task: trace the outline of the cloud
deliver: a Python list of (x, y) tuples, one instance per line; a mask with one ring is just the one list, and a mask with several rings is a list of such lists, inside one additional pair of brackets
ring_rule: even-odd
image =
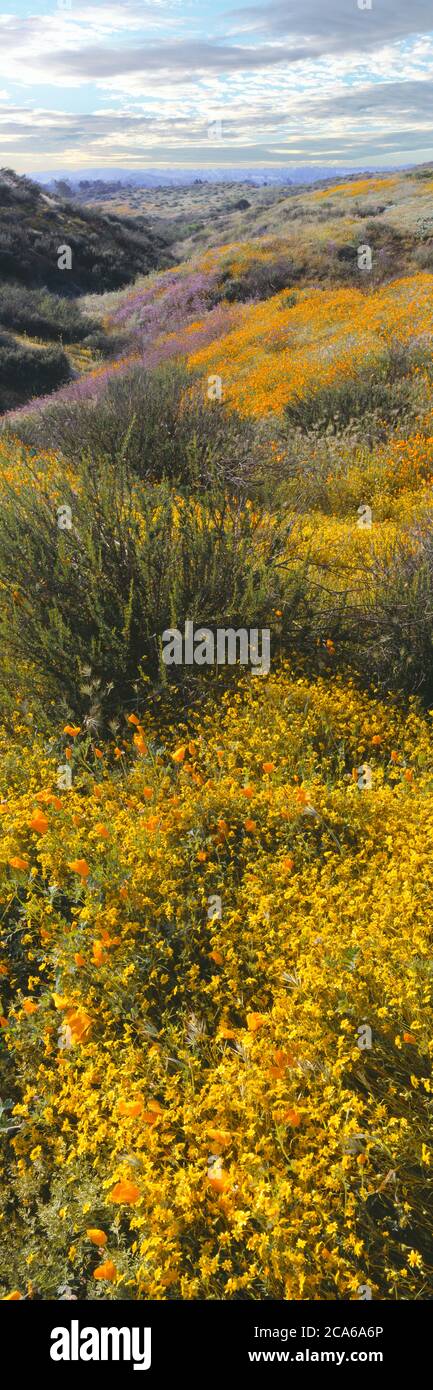
[(305, 107), (300, 102), (296, 120), (288, 119), (285, 109), (277, 110), (264, 100), (248, 110), (244, 108), (234, 116), (223, 112), (222, 141), (214, 145), (209, 140), (209, 127), (206, 115), (151, 115), (109, 109), (85, 115), (18, 106), (0, 111), (0, 142), (5, 153), (36, 152), (45, 159), (63, 152), (69, 163), (102, 164), (125, 160), (125, 167), (170, 159), (174, 162), (241, 163), (249, 157), (253, 160), (302, 163), (324, 157), (345, 163), (392, 159), (401, 154), (403, 163), (407, 155), (428, 143), (428, 128), (433, 110), (433, 79), (376, 84), (323, 97), (311, 98)]
[(365, 50), (390, 44), (413, 35), (431, 32), (433, 21), (431, 0), (372, 0), (372, 9), (360, 9), (356, 0), (301, 0), (265, 0), (265, 3), (253, 5), (228, 11), (228, 17), (237, 26), (274, 38), (295, 40), (307, 35), (310, 57), (326, 54)]
[(260, 47), (249, 47), (237, 45), (227, 45), (202, 41), (180, 41), (152, 46), (123, 47), (114, 51), (108, 47), (96, 46), (74, 51), (56, 52), (45, 59), (47, 72), (52, 64), (58, 73), (77, 75), (93, 80), (130, 73), (169, 73), (171, 77), (184, 81), (211, 73), (223, 74), (277, 66), (287, 62), (301, 61), (309, 56), (307, 46), (298, 46), (296, 50), (286, 50), (277, 45), (267, 45)]
[(424, 152), (432, 106), (433, 12), (431, 0), (372, 0), (372, 10), (360, 10), (355, 0), (273, 0), (228, 10), (225, 0), (214, 0), (210, 18), (200, 0), (142, 0), (104, 0), (100, 5), (72, 0), (72, 10), (53, 8), (45, 14), (0, 17), (0, 46), (5, 84), (12, 85), (12, 107), (0, 111), (1, 145), (23, 168), (40, 167), (48, 156), (83, 165), (120, 157), (132, 165), (162, 158), (173, 161), (209, 161), (208, 122), (223, 116), (224, 139), (218, 147), (218, 161), (242, 158), (304, 161), (325, 154), (347, 166), (357, 149), (360, 158), (381, 159), (411, 150)]

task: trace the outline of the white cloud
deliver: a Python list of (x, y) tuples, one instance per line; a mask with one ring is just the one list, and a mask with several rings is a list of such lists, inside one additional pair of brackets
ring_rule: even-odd
[[(22, 167), (33, 168), (72, 151), (75, 162), (97, 163), (107, 156), (133, 163), (150, 161), (161, 148), (173, 162), (189, 150), (192, 158), (207, 146), (207, 123), (219, 114), (224, 120), (224, 148), (228, 158), (241, 148), (263, 158), (312, 158), (326, 150), (347, 165), (350, 150), (369, 148), (378, 158), (389, 150), (417, 150), (426, 139), (427, 111), (431, 111), (430, 75), (433, 69), (433, 8), (429, 0), (373, 0), (373, 11), (360, 11), (354, 0), (269, 0), (238, 10), (212, 10), (212, 33), (199, 0), (142, 0), (85, 5), (73, 2), (72, 10), (53, 8), (44, 15), (0, 17), (0, 76), (15, 86), (14, 105), (0, 113), (2, 151), (13, 150)], [(90, 86), (93, 110), (74, 114), (68, 108), (88, 104)], [(55, 110), (47, 110), (47, 88), (56, 92)]]

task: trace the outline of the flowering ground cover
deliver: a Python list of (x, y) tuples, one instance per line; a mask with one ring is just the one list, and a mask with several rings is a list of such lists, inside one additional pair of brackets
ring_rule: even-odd
[[(274, 291), (284, 247), (259, 240), (205, 251), (199, 263), (165, 271), (99, 304), (106, 330), (127, 334), (123, 358), (8, 419), (0, 443), (0, 581), (2, 725), (0, 735), (0, 1035), (1, 1293), (5, 1298), (358, 1300), (368, 1291), (379, 1300), (431, 1298), (433, 1254), (431, 1147), (433, 812), (432, 273), (424, 267), (380, 283), (310, 283), (308, 275)], [(271, 672), (198, 670), (175, 678), (157, 660), (162, 628), (215, 623), (269, 627)], [(340, 199), (394, 196), (394, 179), (327, 191)], [(252, 266), (272, 279), (245, 299)], [(208, 378), (221, 380), (221, 396), (208, 397)], [(71, 528), (55, 521), (69, 507)]]

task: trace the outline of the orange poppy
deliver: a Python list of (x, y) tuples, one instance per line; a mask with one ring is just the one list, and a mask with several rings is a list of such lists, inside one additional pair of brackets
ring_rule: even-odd
[(247, 1014), (247, 1030), (253, 1033), (259, 1030), (268, 1017), (266, 1015), (259, 1012), (251, 1012)]
[(208, 1182), (215, 1192), (222, 1192), (229, 1186), (230, 1182), (229, 1176), (222, 1168), (217, 1161), (208, 1171)]
[(96, 1228), (87, 1228), (86, 1234), (91, 1243), (99, 1247), (105, 1246), (108, 1238), (106, 1234), (103, 1230)]
[(212, 1142), (216, 1144), (223, 1149), (229, 1147), (232, 1141), (232, 1137), (230, 1132), (217, 1129), (218, 1128), (209, 1128), (207, 1132)]
[(41, 810), (37, 810), (32, 817), (28, 824), (31, 829), (42, 835), (49, 829), (49, 822), (47, 817)]
[(18, 856), (13, 856), (8, 862), (11, 867), (17, 870), (24, 870), (28, 869), (29, 865), (27, 860)]
[(141, 733), (136, 733), (133, 738), (133, 742), (138, 751), (141, 755), (145, 755), (148, 751), (146, 742)]
[(163, 1113), (162, 1108), (159, 1102), (155, 1100), (150, 1100), (148, 1103), (148, 1107), (143, 1116), (144, 1121), (149, 1125), (153, 1126), (159, 1121)]
[(143, 1101), (141, 1100), (127, 1102), (122, 1099), (119, 1103), (119, 1112), (122, 1116), (135, 1117), (139, 1115), (143, 1110)]
[(117, 1275), (117, 1269), (112, 1260), (107, 1260), (93, 1271), (93, 1277), (98, 1280), (114, 1280)]
[(49, 791), (42, 791), (37, 793), (35, 799), (39, 802), (45, 804), (52, 804), (59, 811), (62, 807), (62, 800), (55, 794)]
[(86, 860), (79, 858), (73, 861), (68, 861), (68, 867), (82, 878), (87, 878), (90, 872), (89, 866)]
[(110, 1200), (118, 1204), (133, 1204), (138, 1201), (140, 1194), (139, 1188), (133, 1183), (125, 1179), (120, 1179), (115, 1185), (110, 1194)]
[(85, 1038), (89, 1031), (91, 1026), (91, 1018), (81, 1009), (71, 1010), (66, 1014), (66, 1022), (70, 1032), (71, 1038), (73, 1042), (80, 1042)]

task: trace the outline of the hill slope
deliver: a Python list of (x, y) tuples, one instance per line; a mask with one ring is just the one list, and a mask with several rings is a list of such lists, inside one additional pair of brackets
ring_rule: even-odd
[[(0, 439), (0, 898), (1, 1177), (0, 1292), (6, 1299), (229, 1300), (420, 1301), (432, 1294), (433, 1236), (430, 1150), (433, 848), (433, 282), (428, 204), (430, 179), (355, 181), (301, 198), (291, 228), (214, 249), (119, 292), (87, 298), (85, 309), (127, 344), (125, 354), (21, 413)], [(167, 629), (181, 637), (188, 619), (195, 632), (194, 660), (162, 664)], [(252, 639), (236, 665), (215, 657), (214, 630)], [(371, 269), (358, 266), (359, 242), (370, 245)], [(256, 661), (267, 632), (269, 663)]]
[[(32, 181), (4, 168), (0, 173), (0, 277), (33, 287), (44, 286), (59, 294), (78, 295), (87, 290), (101, 291), (122, 287), (137, 275), (173, 262), (162, 235), (151, 232), (145, 218), (130, 220), (94, 212), (55, 198), (45, 193)], [(66, 271), (58, 268), (58, 247), (67, 244), (72, 250), (72, 270)]]

